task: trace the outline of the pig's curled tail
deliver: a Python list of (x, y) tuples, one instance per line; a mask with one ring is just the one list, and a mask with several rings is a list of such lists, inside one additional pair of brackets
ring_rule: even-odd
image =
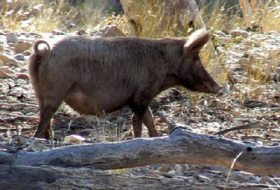
[[(50, 45), (44, 40), (37, 40), (34, 44), (33, 49), (34, 47), (34, 51), (35, 53), (40, 55), (46, 53), (44, 52), (49, 52), (50, 50)], [(47, 48), (42, 49), (44, 50), (39, 50), (39, 45), (42, 45), (40, 44), (45, 44)]]

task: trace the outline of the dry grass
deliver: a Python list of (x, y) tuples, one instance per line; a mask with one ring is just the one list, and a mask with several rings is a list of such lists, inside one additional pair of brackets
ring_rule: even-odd
[[(45, 5), (39, 14), (33, 14), (29, 17), (25, 15), (28, 11), (32, 10), (34, 6), (44, 2), (43, 0), (14, 0), (13, 3), (7, 3), (7, 1), (1, 1), (0, 6), (1, 6), (0, 11), (1, 16), (0, 20), (0, 24), (6, 28), (12, 30), (16, 30), (21, 27), (21, 23), (27, 19), (32, 19), (32, 27), (27, 27), (27, 30), (49, 31), (55, 28), (69, 29), (68, 25), (70, 20), (77, 27), (91, 28), (104, 21), (104, 15), (101, 11), (103, 5), (95, 5), (95, 8), (88, 4), (76, 7), (70, 6), (62, 0), (57, 1), (55, 5), (51, 3)], [(229, 30), (235, 28), (243, 28), (248, 27), (245, 23), (257, 24), (264, 31), (275, 30), (280, 31), (280, 2), (275, 0), (272, 6), (270, 0), (264, 5), (254, 11), (249, 21), (240, 17), (240, 14), (232, 15), (228, 14), (228, 11), (218, 6), (209, 14), (206, 10), (206, 7), (201, 9), (200, 12), (205, 23), (211, 30)], [(164, 9), (161, 5), (148, 3), (151, 1), (145, 0), (143, 1), (136, 1), (129, 11), (132, 18), (137, 22), (135, 27), (139, 36), (152, 37), (177, 36), (186, 36), (189, 34), (190, 30), (187, 25), (183, 30), (178, 30), (175, 17), (167, 20), (163, 28), (159, 28), (159, 21), (162, 17)], [(106, 17), (105, 22), (115, 23), (125, 29), (127, 34), (132, 34), (132, 31), (127, 26), (129, 21), (121, 16), (113, 16), (111, 17)]]
[[(26, 31), (32, 30), (34, 31), (38, 29), (40, 32), (42, 27), (40, 27), (38, 23), (40, 22), (42, 26), (46, 27), (46, 30), (49, 30), (49, 28), (53, 29), (57, 25), (58, 21), (57, 20), (59, 19), (53, 19), (57, 16), (54, 13), (54, 11), (50, 11), (49, 9), (45, 9), (39, 12), (32, 12), (34, 11), (33, 7), (38, 4), (43, 3), (43, 1), (39, 1), (31, 0), (32, 1), (24, 0), (16, 0), (11, 2), (3, 1), (1, 3), (1, 7), (0, 11), (1, 15), (0, 22), (2, 26), (3, 27), (8, 30), (15, 31), (24, 30), (28, 30)], [(22, 23), (26, 23), (25, 27)]]
[(263, 32), (267, 32), (272, 30), (280, 32), (280, 2), (276, 1), (275, 1), (273, 6), (269, 7), (267, 3), (262, 9), (257, 11), (253, 17), (252, 23), (254, 23), (259, 24)]
[(17, 13), (19, 13), (19, 8), (23, 6), (23, 5), (21, 4), (25, 2), (16, 1), (12, 3), (9, 3), (5, 1), (1, 1), (0, 4), (1, 9), (0, 10), (1, 17), (0, 18), (0, 25), (5, 28), (7, 28), (11, 30), (16, 30), (19, 26), (22, 19), (22, 15)]
[[(1, 2), (0, 15), (1, 13), (0, 23), (5, 29), (15, 31), (47, 32), (57, 29), (62, 30), (68, 32), (72, 30), (82, 29), (86, 29), (91, 28), (101, 22), (104, 16), (101, 12), (102, 8), (102, 5), (97, 5), (93, 9), (91, 5), (85, 4), (75, 7), (70, 5), (63, 0), (53, 1), (46, 3), (42, 0), (16, 0), (9, 4), (6, 0)], [(35, 10), (33, 6), (43, 4), (42, 8)]]
[[(264, 5), (255, 10), (252, 15), (251, 20), (246, 20), (239, 15), (228, 15), (225, 10), (221, 9), (217, 9), (209, 16), (205, 17), (204, 10), (201, 10), (201, 15), (205, 18), (209, 18), (205, 20), (207, 26), (211, 26), (211, 30), (216, 31), (216, 30), (229, 31), (233, 29), (240, 29), (247, 30), (254, 32), (259, 32), (280, 31), (280, 3), (277, 1), (272, 2), (268, 0)], [(279, 62), (277, 60), (279, 56), (279, 50), (274, 52), (263, 52), (268, 55), (265, 57), (259, 57), (249, 56), (247, 59), (243, 58), (241, 64), (245, 71), (245, 75), (246, 79), (242, 84), (244, 89), (249, 89), (250, 94), (246, 91), (242, 91), (242, 90), (238, 92), (241, 98), (241, 99), (248, 98), (255, 98), (257, 91), (261, 90), (260, 86), (263, 86), (271, 82), (271, 74), (275, 71), (278, 66)], [(218, 81), (223, 83), (223, 81), (227, 80), (228, 73), (226, 68), (222, 65), (225, 61), (225, 55), (213, 55), (214, 51), (213, 48), (208, 45), (207, 50), (202, 53), (203, 60), (207, 67), (214, 76), (219, 76)], [(233, 39), (233, 43), (226, 44), (226, 48), (229, 48), (233, 44), (242, 42), (245, 39), (239, 36)], [(251, 47), (261, 47), (262, 45), (252, 41)], [(244, 50), (245, 54), (248, 50)], [(218, 46), (220, 44), (214, 44)], [(208, 62), (205, 60), (210, 60)], [(218, 66), (220, 68), (215, 68)]]
[[(200, 13), (201, 16), (204, 21), (206, 26), (213, 31), (218, 30), (228, 31), (233, 29), (236, 28), (240, 27), (240, 23), (242, 22), (242, 18), (240, 16), (240, 12), (237, 12), (229, 13), (222, 5), (221, 6), (219, 1), (216, 2), (216, 3), (209, 8), (207, 8), (211, 5), (208, 4), (204, 5), (205, 6), (201, 8)], [(210, 14), (209, 12), (209, 9), (211, 9), (212, 10)]]

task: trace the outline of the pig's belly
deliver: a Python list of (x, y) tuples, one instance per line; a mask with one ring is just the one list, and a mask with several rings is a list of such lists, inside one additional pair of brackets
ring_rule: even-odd
[(95, 115), (102, 115), (105, 113), (103, 112), (108, 113), (116, 110), (124, 106), (127, 101), (125, 98), (119, 99), (121, 100), (113, 99), (112, 97), (108, 98), (104, 97), (100, 97), (98, 98), (87, 95), (80, 91), (74, 91), (76, 92), (72, 92), (65, 98), (65, 102), (73, 109), (78, 112), (82, 114)]

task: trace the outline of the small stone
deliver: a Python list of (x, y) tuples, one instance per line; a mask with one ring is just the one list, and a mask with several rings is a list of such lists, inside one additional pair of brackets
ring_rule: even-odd
[(15, 59), (19, 61), (24, 61), (25, 59), (24, 55), (20, 54), (18, 54), (14, 56)]
[(237, 30), (232, 30), (230, 33), (232, 37), (236, 37), (241, 36), (244, 38), (247, 38), (249, 35), (249, 33), (243, 30), (235, 29)]
[(6, 34), (6, 39), (8, 43), (17, 43), (18, 41), (18, 39), (16, 33), (10, 33)]
[(0, 35), (0, 44), (6, 44), (6, 40), (7, 42), (6, 37), (5, 35)]
[(209, 182), (212, 180), (208, 177), (203, 175), (198, 175), (197, 177), (199, 182)]
[(58, 30), (53, 30), (52, 33), (54, 35), (66, 35), (66, 33), (62, 31)]
[(229, 178), (230, 178), (230, 180), (241, 182), (245, 182), (246, 180), (246, 182), (255, 183), (259, 183), (261, 179), (261, 178), (250, 173), (241, 171), (234, 171), (236, 172), (232, 172)]
[(82, 29), (79, 30), (75, 33), (80, 36), (87, 35), (87, 34), (86, 30)]
[(0, 60), (4, 65), (13, 66), (17, 65), (17, 61), (13, 58), (12, 58), (9, 56), (4, 54), (0, 54)]
[(79, 144), (83, 142), (84, 140), (85, 142), (85, 138), (78, 135), (69, 135), (71, 136), (66, 136), (64, 139), (64, 143)]
[(110, 26), (107, 26), (103, 28), (100, 30), (101, 34), (100, 33), (101, 37), (106, 37), (121, 36), (125, 36), (125, 35), (117, 26), (113, 25), (108, 25)]
[(24, 51), (22, 54), (25, 56), (30, 56), (32, 51), (28, 50)]
[(31, 12), (33, 15), (37, 15), (41, 13), (44, 7), (44, 4), (38, 4), (34, 6), (33, 5)]
[(3, 79), (7, 78), (11, 78), (11, 75), (1, 69), (0, 70), (0, 78)]
[(17, 79), (29, 80), (29, 75), (25, 73), (16, 73), (15, 75)]
[(14, 52), (17, 53), (21, 53), (27, 50), (32, 47), (32, 44), (28, 42), (21, 42), (17, 43), (14, 47)]
[(9, 75), (13, 75), (14, 74), (13, 70), (10, 70), (12, 69), (8, 66), (0, 66), (0, 71), (7, 73)]
[(227, 37), (227, 33), (226, 35), (223, 31), (216, 31), (213, 35), (216, 37)]

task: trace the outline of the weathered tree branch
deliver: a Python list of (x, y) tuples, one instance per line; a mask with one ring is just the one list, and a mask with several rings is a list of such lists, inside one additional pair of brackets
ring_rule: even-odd
[(39, 152), (24, 152), (10, 153), (4, 152), (0, 153), (0, 164), (20, 165), (29, 166), (39, 166), (44, 165), (64, 167), (92, 167), (98, 169), (114, 169), (134, 167), (162, 163), (182, 163), (200, 165), (213, 165), (226, 167), (230, 167), (233, 160), (240, 152), (243, 152), (235, 164), (235, 169), (243, 170), (262, 175), (267, 175), (280, 174), (280, 147), (257, 146), (252, 144), (245, 144), (240, 142), (214, 136), (193, 133), (177, 127), (170, 136), (154, 138), (144, 138), (112, 143), (108, 143), (79, 145), (57, 148), (50, 150)]
[(218, 189), (216, 188), (222, 189), (226, 185), (223, 183), (219, 184), (215, 184), (191, 182), (190, 181), (175, 177), (156, 176), (134, 175), (127, 175), (124, 170), (121, 173), (104, 171), (87, 168), (72, 168), (50, 167), (22, 166), (14, 166), (2, 165), (0, 168), (0, 185), (1, 189), (32, 190), (67, 189), (91, 189), (100, 190), (104, 189), (109, 190), (114, 190), (118, 189), (127, 190), (140, 190), (155, 189), (168, 190), (172, 189), (181, 190), (192, 190), (194, 185), (198, 189)]

